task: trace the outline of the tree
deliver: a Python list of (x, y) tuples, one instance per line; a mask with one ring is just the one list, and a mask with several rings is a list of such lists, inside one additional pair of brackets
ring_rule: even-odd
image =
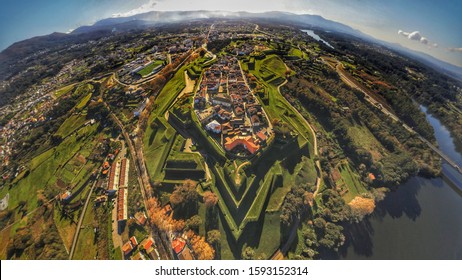
[(220, 244), (221, 238), (221, 234), (219, 230), (212, 230), (207, 232), (207, 242), (208, 242), (213, 245), (217, 245)]
[(281, 221), (283, 225), (288, 226), (297, 218), (299, 218), (302, 212), (304, 204), (304, 200), (309, 199), (309, 197), (304, 199), (305, 192), (306, 192), (301, 185), (292, 187), (291, 191), (287, 194), (282, 206)]
[(183, 182), (183, 184), (175, 186), (175, 188), (173, 192), (170, 197), (170, 202), (175, 205), (190, 203), (190, 202), (197, 203), (198, 198), (198, 194), (196, 191), (196, 183), (193, 181), (188, 179)]
[(350, 205), (352, 218), (358, 221), (362, 220), (364, 216), (371, 214), (374, 211), (375, 207), (375, 202), (373, 199), (369, 198), (365, 198), (360, 196), (356, 196), (348, 205)]
[(199, 195), (196, 190), (196, 183), (193, 181), (188, 179), (183, 182), (183, 184), (175, 186), (174, 192), (170, 195), (170, 201), (174, 207), (179, 206), (180, 211), (184, 210), (186, 215), (190, 215), (192, 213), (196, 211), (197, 207), (198, 199)]
[(191, 245), (195, 253), (197, 258), (200, 260), (210, 260), (214, 259), (215, 253), (215, 251), (210, 244), (205, 241), (204, 237), (199, 236), (193, 233), (189, 233)]
[(185, 221), (181, 219), (179, 220), (172, 219), (170, 220), (171, 228), (172, 230), (177, 232), (181, 232), (185, 229), (185, 225), (186, 225)]
[(217, 195), (216, 194), (209, 191), (205, 191), (203, 195), (203, 199), (206, 206), (208, 208), (214, 207), (217, 203), (219, 199)]
[(244, 260), (251, 260), (255, 259), (255, 256), (256, 254), (254, 249), (246, 244), (245, 244), (242, 250), (241, 257)]
[(201, 226), (203, 222), (200, 216), (199, 215), (195, 215), (190, 218), (191, 219), (186, 220), (185, 224), (185, 228), (187, 229), (191, 229), (197, 232), (198, 232), (199, 227)]
[(147, 202), (147, 212), (150, 223), (155, 226), (159, 229), (162, 230), (166, 230), (167, 226), (165, 222), (166, 221), (165, 217), (165, 213), (163, 209), (161, 208), (159, 203), (156, 198), (149, 198)]

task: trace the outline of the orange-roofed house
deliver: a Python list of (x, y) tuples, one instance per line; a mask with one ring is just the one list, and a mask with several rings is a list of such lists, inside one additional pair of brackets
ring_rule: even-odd
[(122, 250), (125, 256), (126, 255), (127, 255), (131, 253), (133, 249), (133, 247), (130, 241), (126, 242), (122, 247)]
[(130, 241), (134, 248), (135, 247), (138, 245), (138, 242), (135, 236), (132, 236), (130, 239)]
[(145, 225), (147, 221), (147, 217), (145, 213), (143, 212), (138, 212), (135, 214), (135, 218), (138, 224), (141, 225)]
[(184, 239), (180, 238), (175, 238), (172, 242), (172, 247), (174, 251), (177, 255), (183, 250), (186, 244), (186, 241)]
[(262, 142), (266, 142), (267, 138), (267, 136), (261, 131), (260, 131), (256, 134), (257, 136), (260, 140)]
[(243, 137), (236, 136), (232, 138), (227, 137), (225, 140), (226, 140), (225, 145), (224, 145), (226, 150), (229, 151), (233, 150), (237, 146), (241, 145), (252, 154), (256, 153), (260, 147), (260, 146), (254, 143), (254, 141), (251, 136)]
[(144, 240), (140, 243), (140, 244), (143, 250), (144, 250), (149, 254), (153, 249), (154, 251), (154, 247), (153, 246), (154, 242), (152, 238), (148, 238)]
[(371, 181), (374, 181), (376, 178), (374, 174), (373, 173), (369, 173), (369, 175), (368, 176)]

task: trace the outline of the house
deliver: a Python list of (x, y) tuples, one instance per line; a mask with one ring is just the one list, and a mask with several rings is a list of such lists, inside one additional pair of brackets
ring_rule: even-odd
[(122, 159), (120, 164), (119, 183), (119, 188), (122, 188), (127, 187), (128, 178), (129, 170), (129, 159), (123, 158), (125, 159)]
[(256, 115), (252, 115), (250, 119), (251, 119), (252, 126), (260, 126), (261, 124), (259, 116), (255, 114)]
[(244, 125), (244, 119), (242, 118), (234, 118), (230, 120), (230, 125), (234, 127), (234, 128), (238, 127), (242, 125)]
[(229, 122), (225, 122), (227, 123), (223, 123), (221, 127), (222, 129), (222, 133), (225, 134), (226, 134), (233, 129), (233, 128)]
[(266, 143), (267, 138), (266, 134), (262, 131), (259, 131), (256, 135), (258, 139), (259, 139), (261, 143)]
[(149, 238), (145, 239), (140, 243), (141, 249), (142, 250), (149, 254), (150, 253), (154, 250), (154, 241), (150, 236)]
[(72, 197), (72, 193), (68, 190), (59, 195), (59, 197), (60, 201), (64, 203), (64, 202), (68, 202), (71, 198)]
[(212, 104), (215, 105), (221, 105), (226, 107), (230, 107), (231, 105), (231, 99), (223, 94), (216, 94), (216, 95), (212, 97)]
[(211, 131), (215, 133), (221, 133), (221, 124), (219, 123), (215, 120), (213, 120), (213, 121), (206, 125), (206, 129), (209, 131)]
[(215, 112), (213, 108), (208, 108), (208, 109), (201, 111), (196, 110), (197, 115), (200, 122), (203, 124), (209, 121), (209, 120), (215, 116)]
[(118, 186), (119, 180), (116, 180), (116, 176), (118, 177), (120, 165), (119, 162), (114, 162), (110, 170), (108, 182), (108, 193), (115, 194), (115, 193), (118, 189)]
[(118, 222), (126, 221), (127, 220), (128, 212), (127, 205), (128, 191), (126, 188), (122, 188), (118, 190), (117, 205), (117, 218)]
[(180, 237), (176, 237), (172, 242), (172, 247), (176, 255), (179, 260), (193, 260), (195, 259), (190, 249), (187, 244), (187, 243), (184, 239)]
[(243, 137), (238, 136), (235, 136), (232, 138), (227, 137), (224, 145), (226, 150), (230, 151), (237, 147), (238, 146), (242, 146), (252, 154), (256, 153), (260, 147), (260, 146), (254, 143), (254, 141), (251, 136)]
[(220, 109), (217, 114), (220, 119), (224, 121), (225, 120), (230, 120), (232, 116), (232, 113), (229, 112), (223, 109)]
[(126, 255), (127, 255), (131, 253), (134, 247), (132, 245), (130, 241), (126, 242), (122, 247), (122, 250), (125, 256)]
[(135, 215), (135, 219), (138, 224), (143, 226), (144, 225), (146, 224), (147, 218), (146, 214), (143, 212), (137, 212)]
[(376, 176), (372, 173), (369, 173), (368, 176), (368, 178), (372, 181), (376, 180)]
[(133, 246), (134, 247), (136, 247), (138, 244), (138, 242), (135, 236), (131, 236), (133, 237), (129, 237), (131, 238), (129, 239), (131, 243)]
[(235, 106), (235, 112), (236, 116), (242, 116), (244, 114), (244, 110), (242, 106)]
[(186, 242), (183, 238), (177, 237), (172, 241), (172, 248), (175, 253), (176, 254), (178, 255), (184, 248), (186, 246)]

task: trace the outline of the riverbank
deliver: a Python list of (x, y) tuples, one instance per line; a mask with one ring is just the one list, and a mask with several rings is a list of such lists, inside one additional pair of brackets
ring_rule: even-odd
[[(357, 224), (349, 224), (345, 226), (346, 243), (337, 256), (324, 256), (328, 258), (353, 259), (462, 259), (462, 215), (458, 215), (462, 210), (462, 176), (445, 163), (443, 163), (442, 177), (430, 179), (419, 177), (414, 177), (398, 187), (396, 191), (390, 192), (383, 201), (379, 202), (373, 214)], [(425, 107), (421, 107), (422, 111), (426, 113), (427, 119), (435, 130), (435, 135), (440, 149), (460, 165), (462, 161), (462, 155), (458, 150), (449, 132), (440, 121), (428, 113)]]

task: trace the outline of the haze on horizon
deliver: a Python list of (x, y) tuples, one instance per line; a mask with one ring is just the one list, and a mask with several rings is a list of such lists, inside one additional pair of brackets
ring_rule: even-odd
[(83, 25), (89, 25), (101, 19), (117, 16), (128, 16), (150, 11), (201, 10), (246, 11), (250, 12), (283, 11), (301, 14), (315, 14), (350, 26), (376, 38), (392, 43), (396, 43), (413, 50), (423, 52), (442, 60), (462, 67), (462, 34), (459, 30), (462, 26), (462, 2), (447, 0), (436, 1), (426, 0), (391, 0), (387, 1), (373, 0), (353, 0), (349, 1), (337, 0), (239, 0), (229, 1), (217, 0), (211, 1), (173, 0), (135, 0), (131, 1), (117, 0), (45, 0), (39, 1), (25, 0), (21, 1), (3, 0), (0, 15), (0, 51), (15, 42), (35, 36), (48, 34), (54, 32), (66, 32)]

